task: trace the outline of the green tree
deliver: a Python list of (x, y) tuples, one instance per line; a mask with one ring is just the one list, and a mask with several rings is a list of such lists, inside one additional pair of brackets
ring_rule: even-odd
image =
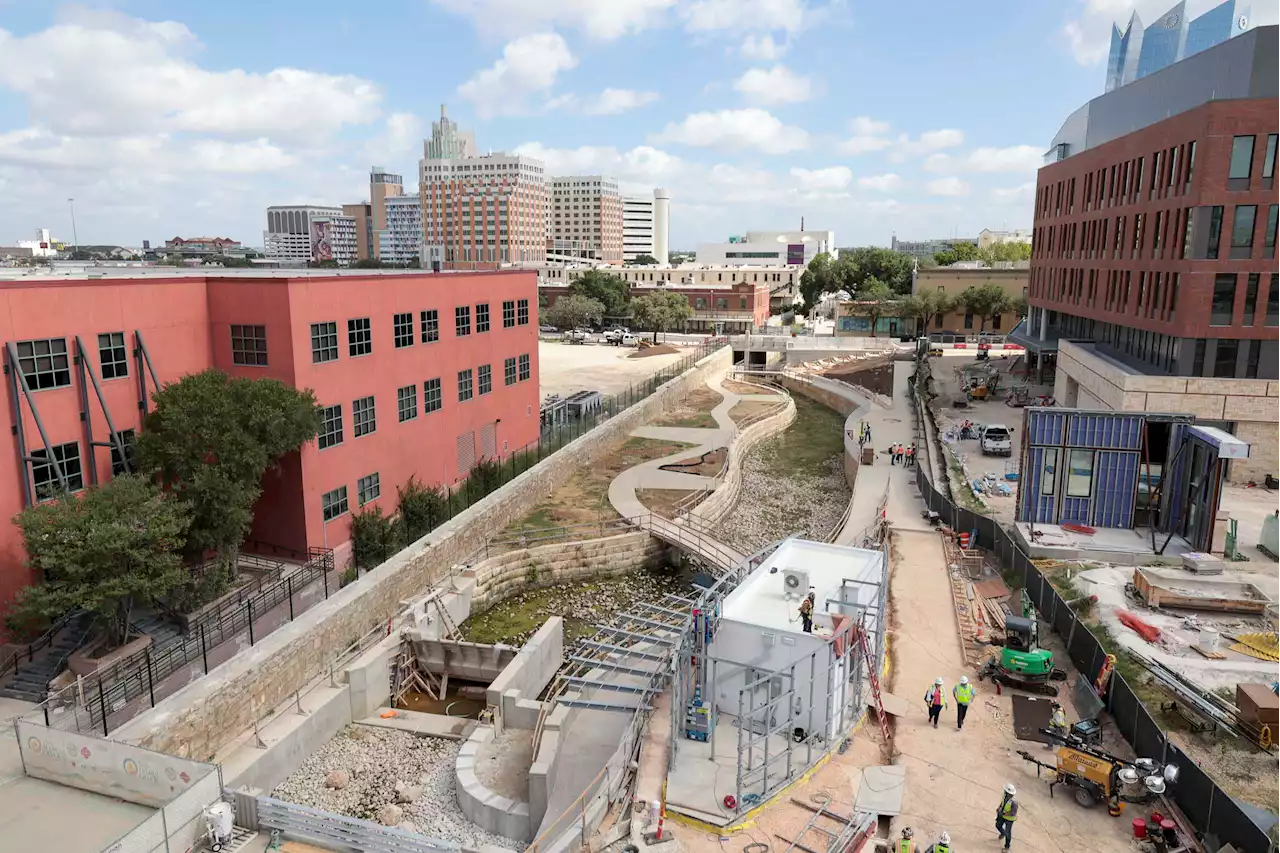
[(985, 326), (988, 319), (997, 314), (1009, 313), (1014, 310), (1015, 302), (1000, 285), (989, 282), (981, 285), (971, 286), (961, 293), (959, 301), (966, 311), (978, 317), (980, 321), (979, 335), (985, 333)]
[(1029, 305), (1027, 297), (1023, 295), (1013, 300), (1013, 304), (1012, 311), (1020, 318), (1024, 318), (1028, 316), (1029, 312)]
[(597, 269), (591, 269), (570, 283), (568, 290), (569, 296), (583, 296), (594, 300), (604, 305), (604, 317), (625, 317), (628, 313), (629, 285), (623, 278)]
[(934, 260), (938, 266), (948, 266), (957, 262), (980, 260), (981, 258), (978, 247), (974, 243), (964, 242), (951, 243), (951, 249), (941, 252), (935, 253)]
[(905, 295), (911, 292), (912, 275), (915, 261), (910, 255), (880, 247), (858, 247), (841, 250), (836, 266), (834, 281), (838, 289), (850, 293), (864, 289), (868, 281), (877, 281), (886, 285), (896, 294)]
[(44, 582), (22, 589), (7, 618), (11, 626), (51, 620), (79, 607), (97, 615), (109, 649), (127, 643), (134, 604), (165, 595), (188, 579), (180, 554), (191, 519), (188, 503), (165, 494), (153, 480), (137, 475), (120, 475), (79, 495), (66, 495), (28, 508), (13, 519), (22, 531), (28, 562)]
[(655, 265), (659, 262), (652, 255), (646, 254), (640, 254), (631, 263), (634, 265)]
[(804, 302), (804, 311), (809, 312), (821, 301), (823, 294), (831, 292), (835, 289), (834, 285), (835, 281), (834, 263), (830, 254), (824, 252), (816, 255), (809, 263), (800, 278), (799, 290)]
[(234, 257), (215, 254), (206, 257), (203, 263), (213, 265), (220, 265), (227, 268), (243, 268), (252, 266), (251, 262), (246, 258), (242, 257)]
[(357, 269), (379, 269), (388, 267), (393, 265), (387, 264), (378, 259), (359, 259), (351, 264), (351, 267)]
[(398, 509), (407, 544), (414, 542), (445, 521), (448, 516), (448, 496), (441, 487), (426, 487), (418, 482), (413, 475), (402, 487), (398, 487)]
[(653, 329), (653, 341), (656, 345), (659, 332), (664, 332), (690, 319), (694, 312), (688, 298), (681, 294), (667, 291), (658, 291), (632, 300), (631, 307), (637, 325)]
[(915, 318), (917, 324), (916, 329), (917, 334), (926, 335), (933, 326), (936, 319), (954, 310), (958, 300), (940, 290), (926, 290), (901, 299), (899, 303), (899, 309), (905, 317)]
[(1023, 242), (999, 242), (979, 251), (979, 256), (986, 264), (991, 265), (998, 262), (1016, 262), (1029, 260), (1031, 256), (1031, 244)]
[(598, 300), (584, 296), (570, 293), (557, 299), (554, 305), (544, 313), (548, 322), (562, 329), (571, 329), (586, 325), (600, 323), (605, 314), (605, 306)]
[(879, 319), (897, 310), (898, 296), (889, 285), (874, 278), (867, 278), (856, 292), (853, 309), (858, 315), (868, 317), (870, 322), (872, 338), (876, 336), (876, 327)]
[(397, 525), (392, 518), (384, 515), (381, 507), (374, 505), (357, 510), (351, 514), (350, 526), (353, 550), (353, 561), (357, 567), (368, 570), (379, 566), (397, 551), (396, 539)]
[(182, 377), (154, 394), (154, 407), (137, 439), (138, 470), (154, 474), (171, 493), (191, 505), (192, 518), (183, 552), (189, 561), (199, 561), (210, 551), (226, 556), (238, 549), (250, 529), (253, 507), (261, 493), (261, 477), (283, 454), (296, 450), (317, 435), (322, 415), (312, 390), (298, 391), (275, 379), (232, 378), (220, 371), (212, 369)]

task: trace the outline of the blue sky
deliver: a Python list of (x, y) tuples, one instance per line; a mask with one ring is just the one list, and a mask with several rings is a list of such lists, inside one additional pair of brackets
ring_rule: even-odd
[[(137, 0), (61, 6), (38, 0), (0, 0), (0, 245), (28, 238), (39, 226), (71, 239), (67, 197), (74, 197), (80, 242), (134, 245), (180, 235), (220, 235), (260, 246), (266, 205), (292, 202), (339, 203), (367, 197), (367, 168), (376, 163), (402, 172), (412, 186), (424, 134), (443, 103), (485, 150), (522, 150), (543, 158), (554, 173), (612, 173), (631, 191), (666, 185), (672, 192), (672, 244), (682, 248), (752, 229), (808, 227), (836, 230), (839, 245), (888, 244), (892, 233), (909, 239), (1029, 225), (1034, 171), (1065, 115), (1102, 90), (1110, 23), (1128, 17), (1133, 3), (1108, 0), (1050, 2), (812, 2), (808, 0), (393, 0), (365, 5), (330, 0), (200, 3)], [(1148, 21), (1171, 2), (1138, 1)], [(1189, 3), (1194, 14), (1212, 3)]]

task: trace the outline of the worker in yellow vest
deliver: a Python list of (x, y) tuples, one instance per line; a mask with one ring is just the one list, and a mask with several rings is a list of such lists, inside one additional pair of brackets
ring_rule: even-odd
[(939, 836), (937, 841), (926, 850), (925, 853), (951, 853), (951, 840), (948, 832), (942, 831)]
[(974, 688), (966, 676), (962, 676), (952, 692), (957, 704), (957, 729), (962, 729), (969, 705), (973, 701), (975, 694)]
[(917, 849), (916, 844), (913, 839), (913, 831), (910, 827), (902, 829), (901, 838), (894, 847), (892, 853), (917, 853)]
[(1014, 784), (1010, 783), (1005, 786), (1002, 800), (997, 810), (995, 825), (996, 831), (1004, 841), (1004, 850), (1010, 849), (1013, 823), (1017, 820), (1019, 805), (1015, 798), (1016, 790)]

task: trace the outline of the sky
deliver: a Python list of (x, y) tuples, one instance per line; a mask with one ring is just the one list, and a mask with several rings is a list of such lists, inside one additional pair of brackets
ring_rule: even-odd
[[(136, 246), (178, 236), (226, 236), (260, 247), (267, 205), (367, 200), (369, 167), (388, 166), (414, 190), (422, 142), (443, 104), (485, 151), (518, 151), (542, 158), (552, 174), (609, 174), (619, 179), (625, 192), (671, 191), (671, 247), (681, 249), (759, 229), (834, 229), (840, 247), (975, 234), (981, 229), (1029, 228), (1035, 171), (1066, 115), (1103, 91), (1110, 26), (1127, 19), (1135, 3), (1120, 0), (873, 2), (853, 0), (386, 0), (367, 6), (348, 2), (131, 0), (67, 6), (44, 0), (0, 0), (0, 246), (33, 237), (39, 227), (72, 241), (72, 205), (79, 243)], [(1138, 12), (1148, 23), (1173, 2), (1137, 0)], [(1211, 7), (1211, 0), (1189, 1), (1188, 14)]]

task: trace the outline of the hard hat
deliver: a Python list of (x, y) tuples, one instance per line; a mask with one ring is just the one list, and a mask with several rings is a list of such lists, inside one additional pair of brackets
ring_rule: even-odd
[(940, 844), (948, 845), (952, 842), (948, 832), (944, 830), (940, 834), (938, 840)]
[(1007, 783), (1004, 789), (1005, 793), (1011, 796), (1016, 794), (1016, 790), (1014, 785), (1011, 783)]
[(936, 678), (934, 683), (939, 686), (943, 685), (944, 681), (944, 679), (940, 676)]
[(903, 839), (911, 839), (913, 836), (913, 830), (909, 827), (902, 829), (902, 835)]
[(959, 681), (960, 685), (967, 685), (969, 682), (967, 676), (962, 676)]

